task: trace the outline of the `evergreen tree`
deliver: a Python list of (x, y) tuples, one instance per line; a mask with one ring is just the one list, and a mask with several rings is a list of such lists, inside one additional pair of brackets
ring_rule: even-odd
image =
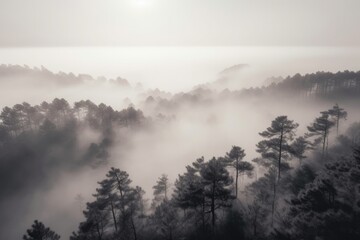
[(186, 166), (186, 172), (178, 177), (178, 178), (175, 182), (175, 187), (173, 195), (173, 199), (175, 206), (182, 208), (180, 209), (188, 210), (188, 209), (192, 210), (195, 215), (195, 221), (197, 225), (199, 218), (201, 222), (201, 228), (204, 234), (205, 230), (206, 222), (205, 218), (207, 207), (207, 203), (205, 193), (205, 186), (203, 183), (202, 177), (200, 176), (200, 172), (205, 163), (204, 159), (203, 157), (198, 159), (190, 166)]
[(159, 206), (157, 206), (152, 217), (151, 218), (154, 224), (155, 231), (159, 234), (162, 238), (167, 240), (180, 239), (179, 232), (178, 227), (179, 229), (179, 215), (177, 209), (173, 206), (171, 201), (162, 201)]
[(157, 181), (156, 185), (153, 186), (154, 192), (153, 191), (154, 197), (154, 202), (153, 202), (155, 205), (163, 201), (167, 201), (168, 199), (168, 193), (170, 186), (169, 180), (167, 175), (163, 174), (162, 175)]
[(282, 169), (286, 169), (290, 167), (284, 160), (286, 161), (290, 159), (291, 150), (290, 145), (290, 141), (292, 141), (296, 131), (298, 124), (291, 120), (288, 120), (287, 116), (279, 116), (272, 121), (271, 126), (264, 131), (258, 134), (266, 139), (261, 141), (257, 144), (257, 150), (265, 161), (265, 166), (273, 165), (277, 167), (278, 175), (278, 181), (280, 180), (281, 174)]
[(33, 224), (30, 229), (27, 230), (27, 234), (23, 236), (23, 239), (26, 240), (59, 240), (60, 238), (61, 237), (49, 228), (44, 226), (44, 224), (43, 223), (38, 221), (39, 220), (35, 220)]
[(277, 170), (275, 166), (270, 166), (269, 170), (260, 178), (256, 181), (251, 184), (247, 187), (247, 192), (250, 196), (250, 203), (247, 207), (248, 217), (251, 224), (252, 231), (253, 237), (259, 237), (260, 235), (264, 235), (269, 225), (272, 227), (274, 223), (274, 217), (276, 208), (277, 192)]
[(118, 238), (132, 239), (137, 240), (138, 236), (137, 219), (144, 212), (143, 199), (144, 191), (139, 187), (132, 188), (130, 185), (131, 181), (128, 174), (126, 172), (116, 168), (111, 168), (109, 172), (106, 175), (106, 179), (99, 182), (100, 188), (96, 189), (97, 193), (93, 195), (97, 200), (87, 204), (87, 211), (83, 211), (86, 219), (85, 222), (81, 223), (77, 234), (74, 234), (73, 239), (82, 239), (83, 236), (90, 236), (102, 239), (111, 236)]
[(301, 137), (296, 138), (291, 145), (290, 150), (293, 156), (297, 158), (299, 161), (299, 165), (303, 164), (302, 163), (302, 160), (306, 158), (305, 152), (308, 150), (309, 150), (313, 149), (312, 144), (305, 138), (301, 136)]
[(314, 142), (313, 144), (316, 145), (322, 142), (322, 155), (324, 158), (326, 151), (326, 146), (328, 137), (330, 130), (335, 124), (329, 117), (329, 114), (326, 112), (321, 112), (321, 116), (315, 119), (314, 122), (310, 124), (307, 128), (309, 132), (309, 133), (306, 134), (306, 138), (315, 137)]
[(206, 162), (200, 172), (204, 186), (204, 192), (205, 196), (209, 199), (210, 203), (210, 210), (213, 230), (215, 228), (216, 216), (216, 210), (220, 208), (232, 206), (230, 200), (234, 199), (234, 196), (231, 195), (231, 191), (229, 188), (233, 181), (229, 174), (229, 173), (226, 169), (226, 162), (221, 158), (216, 159), (215, 157), (210, 160)]
[(327, 112), (334, 120), (334, 121), (336, 124), (337, 136), (339, 132), (339, 124), (341, 119), (342, 119), (346, 120), (347, 116), (347, 112), (342, 108), (340, 108), (338, 104), (335, 104), (331, 110), (330, 108)]
[(226, 154), (226, 158), (228, 162), (229, 166), (235, 169), (235, 193), (236, 199), (238, 196), (238, 181), (239, 175), (245, 174), (249, 176), (251, 176), (252, 172), (254, 168), (252, 164), (248, 162), (242, 161), (243, 159), (246, 155), (244, 151), (241, 147), (235, 146), (233, 146), (231, 150)]

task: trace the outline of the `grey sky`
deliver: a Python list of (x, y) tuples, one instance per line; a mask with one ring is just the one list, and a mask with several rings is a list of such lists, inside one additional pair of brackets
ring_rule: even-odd
[(180, 0), (0, 0), (0, 47), (20, 46), (116, 46), (141, 45), (145, 46), (180, 45), (208, 45), (281, 45), (304, 46), (360, 46), (360, 33), (358, 29), (360, 21), (360, 0), (354, 0)]

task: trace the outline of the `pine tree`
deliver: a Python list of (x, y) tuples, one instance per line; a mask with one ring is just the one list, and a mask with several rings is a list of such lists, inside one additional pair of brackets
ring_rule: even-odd
[(86, 220), (80, 224), (79, 230), (77, 234), (74, 234), (73, 239), (83, 239), (80, 237), (95, 236), (99, 239), (102, 239), (109, 236), (114, 236), (118, 238), (132, 239), (137, 240), (138, 238), (137, 225), (137, 219), (144, 212), (143, 199), (144, 191), (139, 187), (134, 188), (130, 186), (131, 181), (128, 174), (126, 172), (116, 168), (111, 168), (109, 172), (106, 175), (107, 178), (97, 183), (101, 186), (96, 189), (95, 201), (87, 204), (87, 209), (84, 213)]
[(334, 117), (334, 121), (336, 124), (337, 136), (339, 133), (339, 123), (341, 119), (342, 119), (346, 120), (347, 116), (347, 112), (342, 108), (340, 108), (338, 104), (335, 104), (331, 110), (330, 108), (327, 112), (333, 119)]
[(33, 224), (30, 229), (27, 230), (27, 235), (24, 235), (23, 238), (25, 240), (59, 240), (60, 238), (60, 236), (50, 229), (51, 228), (45, 227), (43, 223), (38, 221), (39, 220), (35, 220)]
[(299, 161), (299, 165), (303, 164), (302, 163), (302, 160), (306, 158), (306, 155), (304, 155), (307, 150), (309, 150), (313, 149), (313, 147), (311, 143), (305, 138), (301, 136), (301, 137), (296, 138), (293, 143), (292, 143), (290, 148), (292, 155), (298, 159)]
[(326, 112), (321, 112), (321, 116), (315, 119), (313, 123), (309, 124), (311, 125), (307, 127), (309, 133), (306, 134), (306, 138), (316, 137), (315, 138), (313, 144), (314, 145), (316, 145), (322, 142), (322, 155), (324, 158), (326, 151), (326, 145), (330, 130), (335, 124), (329, 117), (329, 114)]
[(203, 157), (198, 159), (190, 166), (186, 166), (186, 172), (178, 177), (178, 178), (175, 182), (175, 187), (173, 195), (173, 199), (175, 206), (179, 207), (185, 210), (189, 209), (194, 211), (196, 215), (200, 212), (200, 217), (201, 221), (202, 231), (205, 232), (205, 227), (206, 223), (205, 219), (207, 204), (206, 206), (205, 189), (202, 178), (200, 175), (200, 172), (205, 163), (204, 159)]
[(245, 174), (249, 176), (251, 176), (252, 172), (254, 168), (252, 164), (248, 162), (242, 161), (243, 159), (246, 155), (244, 151), (241, 147), (235, 146), (233, 146), (231, 150), (226, 154), (226, 158), (228, 162), (229, 166), (235, 169), (235, 193), (236, 199), (238, 196), (238, 181), (239, 175)]
[[(292, 120), (288, 120), (287, 116), (279, 116), (272, 121), (271, 126), (264, 131), (258, 134), (267, 139), (260, 141), (257, 145), (257, 151), (261, 154), (262, 158), (271, 163), (270, 164), (277, 167), (278, 175), (278, 181), (280, 180), (282, 168), (283, 169), (289, 168), (288, 164), (284, 160), (286, 161), (290, 159), (291, 150), (290, 145), (290, 141), (292, 141), (296, 130), (299, 125)], [(265, 164), (268, 166), (269, 164)]]
[(226, 162), (221, 158), (216, 159), (214, 156), (210, 161), (206, 162), (200, 172), (204, 186), (204, 192), (205, 196), (209, 199), (210, 203), (210, 209), (212, 224), (213, 229), (215, 229), (216, 215), (216, 210), (220, 208), (232, 206), (230, 200), (234, 199), (234, 196), (231, 195), (231, 191), (229, 188), (233, 181), (229, 174), (229, 173), (226, 169)]
[(163, 174), (158, 180), (156, 184), (156, 185), (153, 186), (154, 192), (154, 198), (158, 201), (167, 201), (168, 199), (168, 193), (170, 185), (169, 180), (167, 175)]

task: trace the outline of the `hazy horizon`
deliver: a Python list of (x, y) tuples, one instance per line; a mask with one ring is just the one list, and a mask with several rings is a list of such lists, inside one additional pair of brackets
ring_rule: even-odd
[(0, 0), (0, 222), (0, 240), (64, 240), (295, 240), (360, 240), (360, 17), (360, 0), (100, 0)]
[(26, 65), (39, 68), (43, 66), (54, 73), (60, 72), (79, 74), (89, 74), (96, 78), (102, 76), (109, 79), (119, 77), (126, 78), (134, 87), (139, 81), (147, 89), (157, 89), (172, 92), (190, 91), (195, 86), (215, 81), (220, 78), (219, 73), (226, 68), (239, 64), (247, 64), (249, 67), (238, 72), (236, 89), (262, 86), (267, 78), (280, 76), (285, 77), (294, 75), (298, 73), (303, 74), (324, 71), (334, 72), (347, 70), (356, 72), (360, 58), (360, 47), (293, 47), (289, 46), (273, 47), (269, 46), (255, 47), (244, 46), (212, 47), (143, 47), (54, 47), (30, 48), (26, 47), (16, 48), (0, 48), (0, 64)]

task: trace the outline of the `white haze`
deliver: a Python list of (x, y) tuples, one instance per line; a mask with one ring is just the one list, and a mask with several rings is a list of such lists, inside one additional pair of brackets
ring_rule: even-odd
[[(175, 112), (177, 118), (173, 121), (157, 123), (155, 127), (130, 133), (121, 131), (112, 149), (109, 165), (96, 170), (88, 168), (76, 173), (61, 173), (55, 185), (45, 193), (36, 191), (32, 196), (28, 196), (30, 208), (22, 219), (11, 229), (20, 237), (35, 219), (43, 221), (66, 239), (82, 219), (82, 215), (79, 205), (75, 198), (79, 193), (89, 202), (97, 186), (96, 182), (102, 180), (110, 166), (119, 167), (129, 173), (134, 185), (139, 185), (147, 191), (146, 197), (151, 198), (152, 188), (160, 174), (168, 174), (171, 181), (175, 180), (178, 174), (184, 172), (186, 166), (203, 155), (207, 160), (213, 156), (222, 156), (234, 145), (239, 145), (245, 149), (248, 161), (257, 156), (254, 145), (260, 140), (258, 133), (268, 127), (273, 119), (279, 115), (286, 115), (300, 124), (298, 132), (302, 134), (310, 122), (323, 110), (330, 108), (332, 104), (318, 103), (320, 104), (265, 102), (239, 100), (233, 101), (216, 102), (207, 106), (184, 106)], [(228, 67), (238, 64), (248, 64), (249, 68), (239, 73), (237, 88), (260, 86), (267, 77), (292, 75), (296, 73), (309, 73), (321, 70), (328, 71), (359, 70), (360, 56), (360, 48), (319, 48), (255, 47), (245, 48), (241, 47), (191, 48), (144, 48), (40, 48), (0, 49), (0, 63), (26, 65), (39, 67), (43, 65), (51, 71), (72, 72), (76, 74), (83, 73), (110, 78), (120, 76), (129, 80), (133, 85), (140, 81), (146, 88), (157, 88), (175, 93), (181, 91), (191, 90), (193, 86), (217, 80), (219, 72)], [(63, 97), (71, 102), (83, 99), (89, 99), (97, 103), (104, 102), (119, 110), (124, 107), (123, 99), (127, 97), (139, 102), (138, 96), (139, 92), (125, 92), (102, 84), (93, 86), (59, 87), (49, 91), (38, 86), (26, 85), (26, 90), (22, 85), (18, 85), (18, 93), (13, 89), (9, 90), (7, 85), (13, 86), (9, 78), (7, 83), (0, 83), (1, 106), (11, 105), (25, 101), (35, 104), (57, 97)], [(349, 118), (344, 126), (360, 118), (358, 109), (345, 105), (345, 109), (349, 110)], [(84, 142), (91, 136), (96, 138), (91, 131), (78, 134)], [(146, 115), (157, 115), (144, 108)]]
[[(360, 62), (360, 47), (354, 47), (107, 47), (67, 47), (47, 48), (0, 48), (0, 64), (10, 64), (27, 65), (31, 67), (37, 67), (44, 66), (52, 72), (72, 72), (75, 74), (84, 73), (96, 76), (104, 76), (112, 79), (120, 76), (127, 79), (134, 85), (138, 82), (142, 83), (145, 88), (159, 88), (166, 91), (176, 92), (190, 90), (193, 86), (211, 81), (217, 80), (218, 74), (224, 69), (237, 64), (248, 64), (249, 66), (242, 77), (238, 79), (238, 88), (260, 86), (267, 77), (293, 75), (297, 73), (309, 73), (319, 71), (357, 70)], [(86, 91), (80, 94), (86, 96)]]
[[(306, 127), (314, 118), (318, 116), (320, 111), (331, 107), (329, 103), (309, 104), (296, 103), (290, 106), (288, 103), (268, 102), (261, 105), (257, 102), (222, 102), (210, 106), (196, 107), (187, 106), (178, 111), (175, 121), (158, 123), (153, 129), (139, 130), (130, 134), (124, 129), (120, 131), (110, 154), (110, 161), (108, 165), (96, 169), (88, 168), (76, 173), (62, 173), (54, 186), (46, 192), (40, 192), (30, 197), (31, 208), (27, 214), (25, 220), (20, 222), (15, 229), (21, 234), (35, 218), (41, 219), (58, 232), (66, 239), (71, 232), (77, 228), (79, 222), (83, 220), (82, 212), (76, 197), (79, 194), (84, 197), (83, 209), (86, 201), (91, 201), (97, 185), (97, 181), (104, 179), (106, 173), (111, 166), (127, 171), (133, 181), (133, 185), (140, 185), (146, 192), (146, 196), (151, 202), (152, 188), (158, 177), (166, 173), (173, 184), (179, 173), (184, 173), (186, 165), (190, 164), (199, 157), (204, 156), (207, 160), (213, 157), (223, 156), (234, 145), (238, 145), (245, 149), (247, 155), (244, 160), (250, 161), (257, 156), (255, 145), (260, 139), (259, 132), (265, 130), (276, 116), (286, 114), (289, 118), (298, 122), (300, 126), (297, 132), (300, 136), (306, 131)], [(360, 119), (360, 112), (350, 105), (343, 105), (349, 112), (349, 119), (340, 126), (343, 132), (349, 124)], [(244, 186), (244, 182), (240, 182), (241, 190)], [(253, 180), (244, 178), (245, 182)], [(124, 135), (129, 139), (123, 140)]]

